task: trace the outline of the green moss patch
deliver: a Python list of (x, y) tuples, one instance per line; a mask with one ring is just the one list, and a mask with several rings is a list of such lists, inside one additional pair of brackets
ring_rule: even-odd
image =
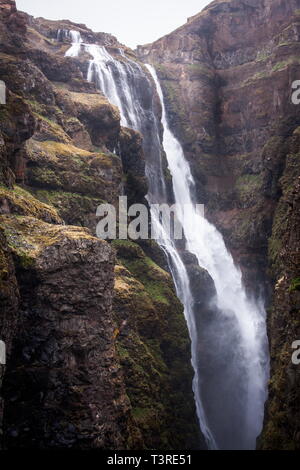
[(190, 367), (190, 342), (181, 304), (176, 296), (173, 283), (169, 274), (146, 255), (139, 245), (130, 241), (117, 240), (111, 243), (117, 252), (118, 265), (115, 270), (115, 289), (114, 310), (117, 326), (116, 344), (126, 383), (126, 390), (132, 406), (132, 415), (149, 448), (183, 448), (186, 437), (191, 442), (198, 439), (193, 396), (191, 392), (192, 371)]
[(62, 219), (59, 216), (55, 208), (41, 202), (37, 199), (32, 196), (29, 192), (19, 186), (15, 186), (14, 189), (9, 189), (3, 186), (0, 186), (0, 199), (2, 202), (6, 201), (10, 213), (14, 214), (30, 216), (49, 222), (60, 224), (62, 223)]
[(69, 226), (55, 225), (49, 224), (32, 217), (12, 216), (0, 216), (0, 227), (6, 238), (8, 246), (11, 250), (20, 266), (25, 269), (31, 268), (35, 263), (41, 253), (48, 247), (62, 243), (66, 239), (72, 239), (81, 240), (85, 239), (90, 240), (94, 239), (88, 230), (82, 228)]
[(235, 189), (237, 193), (238, 199), (242, 203), (243, 207), (252, 205), (257, 201), (260, 196), (261, 189), (263, 184), (263, 174), (246, 174), (239, 177), (236, 182)]
[(29, 158), (29, 162), (27, 170), (27, 177), (28, 185), (36, 189), (62, 191), (66, 193), (77, 193), (113, 203), (119, 193), (119, 186), (121, 183), (121, 164), (120, 159), (110, 154), (99, 153), (93, 153), (74, 146), (75, 145), (52, 141), (38, 142), (32, 139), (27, 144), (27, 151)]
[(67, 192), (60, 190), (41, 190), (43, 189), (34, 191), (35, 196), (40, 200), (55, 207), (62, 218), (67, 224), (85, 226), (95, 231), (97, 222), (96, 215), (96, 210), (99, 205), (106, 202), (99, 198), (77, 193)]
[(170, 275), (167, 273), (149, 258), (145, 255), (143, 251), (139, 246), (132, 242), (122, 241), (116, 241), (112, 244), (117, 250), (118, 258), (121, 262), (144, 286), (146, 291), (154, 301), (168, 305), (170, 304), (169, 297), (174, 293), (169, 291), (173, 288)]
[(300, 291), (300, 277), (298, 277), (293, 279), (292, 279), (290, 287), (290, 292), (296, 291)]

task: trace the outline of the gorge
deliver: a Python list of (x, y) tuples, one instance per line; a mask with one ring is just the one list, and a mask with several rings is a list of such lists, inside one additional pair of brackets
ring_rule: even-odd
[[(85, 25), (34, 18), (16, 10), (14, 1), (1, 0), (0, 77), (7, 85), (7, 104), (1, 106), (0, 271), (1, 302), (0, 338), (6, 342), (8, 362), (0, 368), (2, 447), (57, 447), (115, 449), (300, 449), (299, 368), (292, 363), (292, 343), (299, 338), (299, 108), (291, 102), (292, 84), (299, 76), (300, 1), (296, 0), (248, 0), (214, 1), (185, 25), (157, 41), (132, 51), (107, 33), (93, 33)], [(105, 201), (116, 206), (119, 196), (126, 194), (131, 203), (177, 203), (190, 206), (189, 218), (178, 215), (186, 238), (180, 242), (167, 238), (158, 214), (152, 209), (152, 223), (161, 234), (157, 244), (150, 240), (104, 242), (95, 237), (97, 206)], [(195, 211), (195, 203), (205, 203), (205, 219)]]

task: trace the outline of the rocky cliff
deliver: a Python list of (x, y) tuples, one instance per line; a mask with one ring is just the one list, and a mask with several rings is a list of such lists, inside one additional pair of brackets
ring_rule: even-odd
[[(201, 447), (192, 389), (193, 372), (190, 363), (190, 343), (181, 305), (177, 298), (170, 275), (145, 254), (141, 247), (131, 242), (110, 244), (95, 237), (97, 206), (103, 202), (117, 204), (118, 196), (125, 193), (133, 203), (142, 201), (147, 191), (141, 135), (120, 125), (120, 114), (94, 86), (85, 80), (89, 57), (71, 58), (63, 57), (71, 42), (64, 31), (78, 30), (86, 42), (104, 45), (114, 51), (121, 47), (115, 38), (105, 33), (94, 33), (83, 25), (35, 19), (16, 10), (14, 1), (0, 0), (0, 77), (7, 86), (7, 105), (0, 105), (0, 263), (0, 339), (6, 342), (7, 366), (0, 366), (1, 407), (0, 414), (2, 445), (6, 448), (41, 448), (58, 447), (116, 449), (188, 449)], [(161, 258), (157, 248), (149, 250)]]
[(300, 78), (299, 49), (300, 19), (300, 2), (296, 0), (216, 0), (179, 29), (155, 42), (138, 48), (139, 57), (155, 66), (162, 84), (172, 129), (183, 145), (185, 153), (191, 164), (197, 187), (196, 201), (205, 204), (208, 218), (215, 223), (224, 236), (228, 247), (241, 267), (248, 290), (255, 296), (264, 296), (268, 306), (268, 330), (271, 349), (271, 367), (270, 396), (267, 406), (264, 431), (259, 446), (264, 449), (299, 449), (299, 391), (300, 369), (291, 362), (292, 342), (300, 338), (299, 323), (299, 136), (300, 108), (291, 102), (292, 82)]
[[(120, 47), (133, 59), (152, 63), (156, 67), (162, 86), (172, 129), (182, 144), (196, 181), (195, 200), (205, 204), (208, 217), (218, 227), (243, 274), (249, 293), (265, 298), (268, 308), (268, 328), (271, 356), (271, 376), (264, 429), (257, 446), (262, 449), (300, 449), (299, 394), (300, 368), (291, 362), (293, 340), (300, 340), (299, 307), (299, 189), (300, 108), (291, 102), (292, 82), (300, 78), (299, 48), (300, 0), (216, 0), (177, 30), (152, 44), (139, 47), (136, 55), (106, 33), (94, 33), (84, 26), (65, 21), (55, 22), (17, 12), (14, 1), (0, 0), (0, 77), (7, 84), (7, 105), (0, 105), (0, 339), (5, 340), (8, 354), (7, 367), (0, 366), (0, 418), (4, 447), (65, 447), (127, 449), (185, 449), (204, 447), (199, 435), (192, 392), (192, 371), (190, 365), (190, 344), (181, 306), (161, 252), (155, 245), (119, 241), (109, 244), (94, 237), (96, 208), (102, 201), (116, 204), (119, 195), (126, 193), (131, 202), (142, 202), (147, 191), (144, 174), (145, 155), (139, 133), (121, 127), (119, 111), (86, 79), (88, 55), (74, 58), (63, 57), (71, 42), (64, 31), (75, 30), (80, 32), (85, 42), (105, 45), (113, 55)], [(199, 279), (193, 269), (195, 291), (203, 295), (211, 281), (199, 287)]]

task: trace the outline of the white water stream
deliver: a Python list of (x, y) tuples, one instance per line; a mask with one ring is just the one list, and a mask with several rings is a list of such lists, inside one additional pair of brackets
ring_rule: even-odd
[[(162, 89), (155, 71), (150, 64), (147, 68), (153, 78), (162, 108), (163, 145), (172, 179), (175, 203), (189, 206), (188, 216), (181, 211), (178, 215), (183, 226), (186, 239), (186, 249), (197, 258), (199, 266), (207, 270), (214, 282), (217, 296), (211, 300), (210, 307), (215, 313), (204, 320), (196, 309), (186, 268), (174, 241), (168, 237), (156, 211), (152, 209), (152, 224), (160, 229), (160, 244), (167, 256), (178, 294), (183, 304), (192, 343), (192, 363), (195, 373), (193, 387), (200, 426), (210, 449), (254, 449), (262, 427), (268, 376), (268, 353), (264, 306), (258, 299), (248, 299), (243, 285), (241, 272), (235, 265), (221, 235), (216, 228), (197, 212), (193, 201), (192, 190), (195, 184), (181, 145), (169, 128)], [(80, 33), (70, 31), (70, 37), (73, 43), (65, 55), (76, 58), (83, 46), (92, 57), (89, 64), (87, 79), (94, 82), (110, 101), (119, 108), (121, 115), (121, 124), (142, 132), (148, 153), (153, 155), (147, 165), (149, 188), (148, 200), (152, 204), (159, 204), (167, 200), (166, 187), (162, 164), (159, 127), (152, 108), (144, 97), (144, 87), (153, 87), (143, 67), (120, 54), (120, 60), (113, 58), (103, 46), (83, 44)]]

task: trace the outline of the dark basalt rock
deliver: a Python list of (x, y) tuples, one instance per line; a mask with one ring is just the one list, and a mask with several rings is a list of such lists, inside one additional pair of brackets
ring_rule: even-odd
[[(0, 301), (1, 305), (0, 316), (0, 339), (5, 342), (6, 350), (6, 361), (10, 361), (12, 344), (18, 330), (19, 310), (19, 302), (20, 298), (19, 294), (19, 290), (15, 274), (15, 268), (10, 250), (8, 248), (6, 240), (2, 230), (0, 232)], [(3, 439), (3, 430), (2, 425), (3, 421), (4, 403), (3, 395), (2, 391), (3, 379), (5, 375), (6, 365), (0, 364), (0, 431), (1, 435), (0, 444), (0, 450), (3, 446), (2, 437)]]
[(135, 203), (145, 203), (145, 197), (148, 191), (148, 187), (147, 180), (145, 176), (145, 160), (142, 142), (142, 137), (139, 133), (127, 128), (123, 128), (120, 135), (119, 146), (119, 150), (123, 165), (123, 169), (127, 176), (126, 183), (126, 193), (128, 197), (128, 202), (129, 206)]

